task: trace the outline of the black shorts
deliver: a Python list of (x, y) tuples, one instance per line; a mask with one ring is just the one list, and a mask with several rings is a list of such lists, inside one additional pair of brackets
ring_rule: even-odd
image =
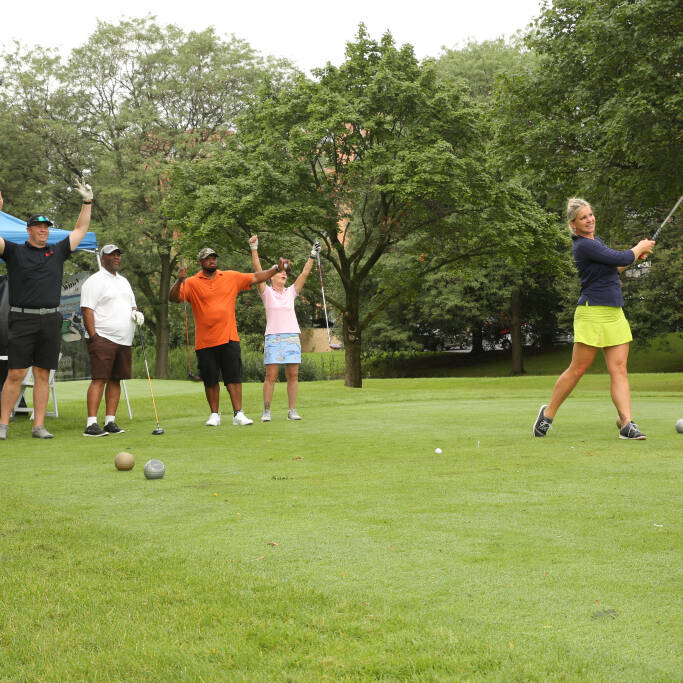
[(49, 313), (44, 315), (14, 312), (10, 311), (8, 318), (8, 368), (13, 369), (27, 368), (31, 366), (36, 366), (43, 369), (57, 369), (61, 344), (61, 336), (62, 316), (60, 312)]
[(88, 340), (88, 350), (91, 367), (91, 376), (93, 380), (118, 380), (131, 378), (132, 348), (117, 343), (98, 335), (93, 339)]
[(221, 375), (225, 385), (242, 383), (242, 364), (240, 343), (236, 341), (232, 341), (218, 346), (202, 348), (196, 351), (197, 363), (204, 386), (209, 387), (217, 385)]

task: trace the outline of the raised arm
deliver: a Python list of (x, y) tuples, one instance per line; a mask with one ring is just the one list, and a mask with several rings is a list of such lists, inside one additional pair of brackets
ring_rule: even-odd
[[(262, 270), (260, 259), (258, 255), (258, 239), (257, 235), (252, 235), (249, 240), (254, 272), (258, 272)], [(258, 282), (257, 286), (259, 293), (263, 293), (266, 286), (264, 282)]]
[(302, 271), (296, 280), (294, 284), (297, 294), (303, 289), (308, 276), (310, 273), (314, 262), (319, 256), (321, 248), (320, 242), (316, 239), (312, 246), (310, 254)]
[(74, 228), (69, 235), (69, 239), (71, 251), (75, 251), (85, 236), (90, 225), (93, 196), (92, 188), (88, 185), (83, 183), (80, 179), (76, 178), (74, 183), (76, 191), (82, 196), (82, 208)]
[(269, 279), (278, 272), (284, 269), (284, 270), (289, 271), (291, 264), (289, 259), (279, 258), (278, 263), (272, 266), (270, 269), (256, 272), (253, 273), (252, 282), (251, 284), (257, 284), (265, 281)]
[(179, 267), (178, 273), (178, 277), (176, 281), (171, 288), (169, 294), (169, 299), (174, 302), (178, 303), (181, 301), (180, 294), (180, 288), (187, 276), (187, 268), (183, 261)]

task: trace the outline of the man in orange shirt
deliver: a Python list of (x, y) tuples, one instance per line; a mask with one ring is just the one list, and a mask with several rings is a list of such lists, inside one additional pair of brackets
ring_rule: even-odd
[(204, 247), (197, 256), (201, 271), (187, 279), (187, 267), (179, 267), (178, 278), (170, 290), (170, 299), (175, 302), (187, 301), (191, 304), (195, 320), (195, 346), (198, 364), (211, 414), (205, 425), (210, 426), (220, 426), (219, 402), (220, 398), (219, 379), (221, 375), (230, 396), (233, 409), (233, 425), (249, 425), (254, 423), (242, 411), (242, 366), (240, 345), (235, 314), (236, 298), (240, 291), (247, 290), (254, 284), (264, 282), (283, 269), (289, 270), (289, 260), (280, 258), (278, 263), (267, 270), (248, 274), (235, 271), (222, 271), (217, 268), (218, 255), (212, 248)]

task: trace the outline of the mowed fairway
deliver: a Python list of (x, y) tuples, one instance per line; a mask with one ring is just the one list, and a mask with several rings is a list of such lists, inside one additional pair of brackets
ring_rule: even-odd
[[(61, 418), (47, 420), (56, 440), (31, 440), (28, 419), (18, 417), (0, 451), (0, 681), (456, 680), (669, 681), (682, 679), (680, 499), (683, 437), (674, 431), (675, 420), (683, 416), (683, 374), (632, 375), (634, 418), (649, 437), (644, 443), (619, 441), (606, 376), (586, 376), (563, 408), (548, 439), (532, 439), (531, 426), (541, 402), (547, 401), (555, 377), (371, 380), (360, 391), (332, 381), (300, 384), (300, 423), (286, 422), (285, 385), (276, 386), (272, 424), (260, 424), (260, 384), (244, 384), (246, 413), (257, 422), (245, 427), (204, 427), (208, 412), (201, 385), (184, 382), (154, 382), (163, 436), (150, 435), (155, 425), (146, 380), (129, 382), (135, 421), (118, 412), (125, 435), (84, 439), (84, 382), (58, 385)], [(166, 478), (147, 482), (142, 467), (150, 457), (165, 461)], [(137, 464), (131, 472), (116, 472), (112, 461), (120, 449), (133, 452)]]

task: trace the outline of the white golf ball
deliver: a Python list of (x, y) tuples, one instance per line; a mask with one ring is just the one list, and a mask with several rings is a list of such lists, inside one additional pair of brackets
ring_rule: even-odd
[(437, 447), (435, 450), (435, 454), (440, 454), (438, 455), (442, 454), (442, 449)]
[(678, 433), (683, 433), (683, 419), (678, 419), (675, 426)]

